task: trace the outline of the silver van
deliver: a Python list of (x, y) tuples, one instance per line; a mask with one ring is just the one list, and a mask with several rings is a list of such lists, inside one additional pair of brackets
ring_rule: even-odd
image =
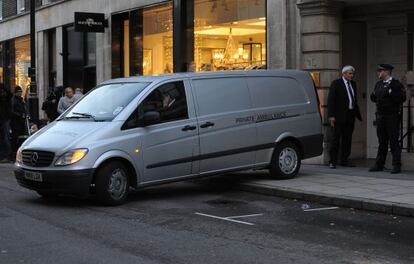
[(269, 169), (271, 176), (277, 179), (293, 178), (299, 171), (302, 160), (322, 154), (322, 136), (319, 104), (312, 79), (307, 72), (292, 70), (264, 70), (260, 71), (239, 71), (212, 73), (191, 73), (118, 79), (107, 81), (95, 88), (53, 122), (27, 139), (18, 151), (15, 166), (15, 177), (21, 186), (34, 190), (44, 197), (52, 197), (62, 194), (95, 194), (99, 200), (108, 205), (121, 204), (126, 200), (130, 187), (136, 188), (233, 171), (253, 169)]

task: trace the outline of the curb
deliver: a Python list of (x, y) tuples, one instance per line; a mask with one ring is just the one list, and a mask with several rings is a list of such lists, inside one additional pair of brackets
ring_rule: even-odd
[(233, 183), (234, 187), (239, 190), (261, 194), (300, 200), (338, 206), (378, 212), (404, 216), (409, 216), (414, 217), (414, 205), (408, 204), (395, 203), (384, 201), (352, 197), (348, 196), (338, 195), (320, 194), (322, 193), (304, 191), (290, 188), (269, 186), (251, 183)]

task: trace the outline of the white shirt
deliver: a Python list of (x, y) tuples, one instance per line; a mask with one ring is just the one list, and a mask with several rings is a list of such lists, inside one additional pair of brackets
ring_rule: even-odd
[(389, 84), (392, 80), (394, 78), (390, 77), (386, 80), (382, 82), (384, 82), (384, 84)]
[[(354, 92), (352, 87), (351, 82), (344, 78), (342, 78), (344, 82), (348, 96), (349, 102), (349, 109), (352, 110), (353, 108), (353, 104), (352, 104), (354, 96)], [(348, 87), (348, 82), (349, 84), (349, 90)], [(351, 90), (351, 94), (350, 92)]]

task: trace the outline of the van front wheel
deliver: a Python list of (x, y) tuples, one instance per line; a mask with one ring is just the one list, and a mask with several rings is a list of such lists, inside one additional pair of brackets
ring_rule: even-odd
[(128, 195), (129, 189), (129, 180), (128, 173), (126, 168), (120, 161), (114, 161), (109, 163), (105, 164), (99, 169), (97, 173), (95, 182), (96, 194), (99, 201), (106, 205), (118, 205), (124, 203)]
[(301, 157), (297, 147), (293, 142), (285, 141), (278, 145), (275, 150), (271, 161), (270, 168), (269, 168), (271, 176), (277, 179), (289, 179), (294, 178), (297, 174), (300, 168), (301, 164)]

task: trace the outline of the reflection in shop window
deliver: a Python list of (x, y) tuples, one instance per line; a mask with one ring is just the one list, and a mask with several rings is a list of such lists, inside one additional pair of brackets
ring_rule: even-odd
[(194, 20), (195, 26), (194, 31), (194, 59), (197, 71), (240, 70), (245, 69), (257, 69), (266, 68), (266, 0), (194, 0)]
[(171, 73), (173, 68), (173, 46), (172, 3), (144, 9), (143, 14), (143, 75), (169, 73)]

